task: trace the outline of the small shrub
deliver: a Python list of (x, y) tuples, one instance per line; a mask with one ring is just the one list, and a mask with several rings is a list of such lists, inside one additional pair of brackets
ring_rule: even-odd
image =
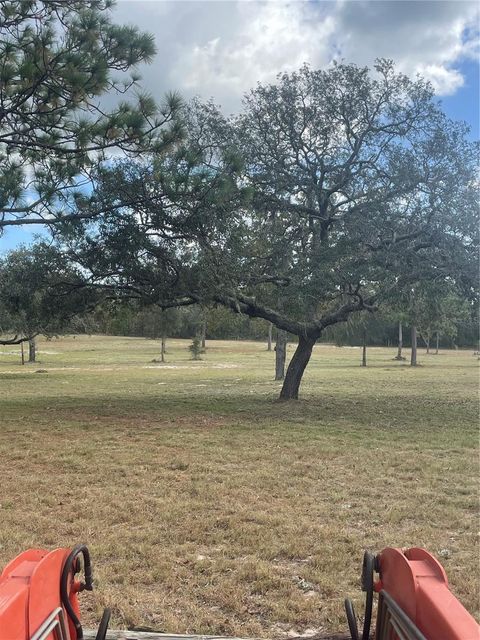
[(192, 355), (192, 360), (201, 360), (200, 354), (202, 353), (201, 341), (199, 336), (197, 335), (193, 338), (192, 343), (189, 347), (189, 349)]

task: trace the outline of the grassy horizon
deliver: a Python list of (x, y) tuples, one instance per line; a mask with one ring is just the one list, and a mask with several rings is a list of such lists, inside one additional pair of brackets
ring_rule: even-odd
[(28, 546), (70, 546), (81, 540), (90, 544), (98, 589), (81, 597), (86, 627), (95, 624), (104, 605), (113, 607), (112, 628), (141, 626), (167, 632), (269, 637), (290, 631), (344, 631), (343, 598), (350, 595), (362, 611), (359, 578), (363, 549), (378, 551), (387, 546), (425, 546), (445, 565), (454, 594), (478, 617), (478, 469), (477, 358), (469, 351), (443, 351), (437, 356), (419, 351), (419, 368), (394, 361), (395, 349), (368, 348), (368, 368), (360, 367), (360, 348), (316, 346), (297, 402), (277, 402), (280, 383), (273, 381), (274, 357), (263, 343), (211, 341), (201, 362), (191, 362), (187, 341), (169, 340), (166, 364), (153, 363), (160, 353), (159, 341), (105, 336), (69, 336), (39, 343), (38, 364), (20, 366), (18, 348), (0, 347), (0, 458), (3, 464), (0, 491), (0, 567)]

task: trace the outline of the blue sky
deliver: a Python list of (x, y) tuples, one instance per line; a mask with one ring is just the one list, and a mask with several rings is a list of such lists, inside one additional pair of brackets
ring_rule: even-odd
[(472, 61), (465, 61), (459, 64), (459, 69), (465, 80), (464, 86), (452, 95), (443, 97), (441, 99), (444, 110), (449, 117), (456, 120), (464, 120), (471, 126), (471, 139), (478, 140), (480, 136), (479, 99), (480, 90), (479, 75), (480, 68), (478, 62)]
[[(296, 69), (305, 61), (315, 68), (325, 67), (335, 58), (370, 66), (376, 57), (393, 58), (398, 69), (411, 76), (421, 74), (432, 82), (448, 116), (454, 119), (465, 120), (471, 127), (473, 140), (479, 138), (479, 12), (477, 3), (459, 0), (386, 0), (276, 1), (264, 2), (236, 0), (222, 1), (169, 1), (119, 0), (114, 13), (117, 22), (135, 24), (155, 35), (158, 53), (152, 64), (141, 69), (143, 87), (159, 100), (167, 90), (177, 90), (187, 98), (197, 95), (203, 98), (212, 98), (228, 113), (239, 111), (243, 94), (258, 81), (274, 81), (277, 72)], [(0, 239), (0, 253), (30, 240), (41, 231), (40, 227), (20, 228), (9, 228)]]

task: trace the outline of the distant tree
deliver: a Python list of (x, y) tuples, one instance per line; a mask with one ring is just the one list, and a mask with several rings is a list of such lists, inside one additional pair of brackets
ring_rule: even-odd
[[(147, 147), (162, 149), (178, 136), (179, 128), (169, 126), (179, 106), (179, 99), (172, 94), (159, 110), (149, 95), (138, 92), (135, 101), (121, 101), (109, 112), (100, 101), (106, 93), (120, 96), (138, 85), (139, 76), (135, 69), (139, 63), (150, 61), (155, 53), (153, 37), (131, 26), (119, 26), (110, 21), (112, 2), (108, 0), (1, 0), (0, 9), (0, 227), (41, 223), (51, 225), (90, 215), (83, 208), (85, 193), (95, 188), (91, 180), (91, 169), (111, 152), (127, 154), (143, 153)], [(120, 71), (124, 80), (116, 80), (112, 75)]]
[(367, 365), (367, 335), (365, 327), (363, 331), (362, 352), (362, 359), (361, 366), (366, 367)]
[(287, 345), (287, 332), (282, 330), (277, 330), (277, 334), (275, 348), (275, 380), (284, 380), (285, 374), (286, 355)]
[(99, 322), (94, 310), (87, 314), (77, 314), (72, 317), (69, 323), (68, 329), (74, 334), (97, 334), (102, 332), (100, 326)]
[(209, 312), (208, 308), (204, 306), (201, 310), (200, 333), (201, 347), (204, 352), (206, 348), (206, 339), (208, 323), (208, 312)]
[(171, 308), (163, 310), (162, 308), (155, 306), (151, 306), (142, 310), (138, 315), (135, 322), (136, 326), (144, 336), (155, 340), (160, 338), (161, 342), (160, 358), (161, 362), (165, 362), (166, 348), (166, 339), (174, 333), (178, 325), (178, 314), (177, 309)]
[(161, 361), (164, 362), (165, 360), (166, 348), (166, 343), (167, 337), (172, 335), (175, 331), (178, 324), (178, 316), (177, 309), (173, 308), (167, 309), (161, 309)]
[(403, 346), (403, 323), (401, 319), (399, 319), (398, 322), (398, 344), (397, 353), (395, 357), (395, 360), (401, 361), (405, 359), (402, 354)]
[[(207, 322), (206, 325), (207, 335), (213, 339), (244, 339), (263, 340), (268, 327), (267, 323), (260, 319), (252, 319), (247, 316), (235, 313), (230, 309), (219, 305), (215, 305), (208, 308)], [(195, 306), (180, 308), (179, 313), (180, 320), (178, 330), (178, 335), (185, 337), (190, 336), (198, 330), (197, 313)]]
[(361, 366), (366, 367), (367, 365), (367, 350), (368, 336), (378, 331), (378, 329), (382, 327), (382, 323), (377, 314), (369, 313), (363, 313), (359, 314), (351, 315), (342, 328), (343, 329), (342, 333), (347, 336), (357, 336), (358, 341), (357, 344), (361, 344), (362, 350)]
[(417, 366), (417, 352), (418, 348), (417, 343), (417, 328), (415, 324), (412, 324), (411, 329), (411, 351), (410, 366)]
[(195, 360), (201, 360), (202, 347), (201, 346), (201, 339), (199, 335), (195, 335), (192, 340), (192, 342), (190, 346), (189, 345), (189, 349), (192, 355), (192, 359)]
[(267, 351), (272, 351), (272, 337), (273, 325), (270, 321), (268, 324), (267, 343)]
[(95, 292), (78, 285), (83, 282), (81, 275), (68, 265), (65, 256), (49, 245), (42, 243), (29, 248), (23, 248), (10, 252), (0, 260), (0, 335), (4, 336), (0, 341), (4, 345), (30, 342), (30, 361), (35, 360), (34, 338), (40, 334), (51, 336), (62, 332), (68, 325), (72, 317), (80, 313), (84, 313), (95, 304), (96, 297)]
[(420, 335), (425, 344), (427, 353), (430, 353), (430, 342), (436, 334), (436, 352), (437, 354), (440, 335), (454, 340), (460, 324), (468, 319), (470, 306), (466, 300), (461, 298), (452, 288), (443, 286), (439, 287), (432, 286), (419, 294), (416, 300), (416, 307), (414, 311)]
[(394, 358), (394, 360), (401, 361), (405, 361), (405, 356), (403, 355), (404, 339), (404, 329), (409, 323), (409, 308), (410, 300), (408, 291), (394, 291), (390, 300), (385, 306), (382, 314), (386, 322), (395, 324), (397, 328), (397, 353)]
[[(210, 309), (206, 318), (206, 332), (218, 338), (238, 338), (242, 331), (241, 323), (241, 319), (227, 309), (220, 307)], [(199, 328), (198, 320), (200, 313), (195, 306), (185, 308), (180, 311), (182, 318), (181, 334), (185, 336), (190, 336), (196, 334)]]

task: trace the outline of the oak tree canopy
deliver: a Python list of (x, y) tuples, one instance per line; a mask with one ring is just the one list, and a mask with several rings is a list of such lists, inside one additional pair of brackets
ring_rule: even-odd
[(92, 195), (79, 211), (88, 217), (65, 229), (63, 248), (88, 271), (87, 283), (127, 296), (142, 297), (162, 306), (216, 303), (252, 317), (262, 318), (298, 337), (298, 346), (288, 368), (280, 397), (297, 399), (300, 382), (315, 343), (326, 328), (348, 319), (352, 313), (373, 310), (394, 292), (421, 282), (442, 281), (470, 296), (474, 289), (477, 246), (476, 147), (468, 141), (466, 124), (451, 122), (442, 112), (429, 85), (421, 79), (412, 80), (397, 72), (391, 62), (380, 60), (373, 70), (339, 63), (324, 71), (307, 68), (280, 76), (274, 84), (260, 85), (246, 96), (242, 115), (226, 119), (214, 105), (194, 101), (183, 113), (184, 140), (162, 153), (153, 152), (138, 161), (125, 161), (97, 170)]

